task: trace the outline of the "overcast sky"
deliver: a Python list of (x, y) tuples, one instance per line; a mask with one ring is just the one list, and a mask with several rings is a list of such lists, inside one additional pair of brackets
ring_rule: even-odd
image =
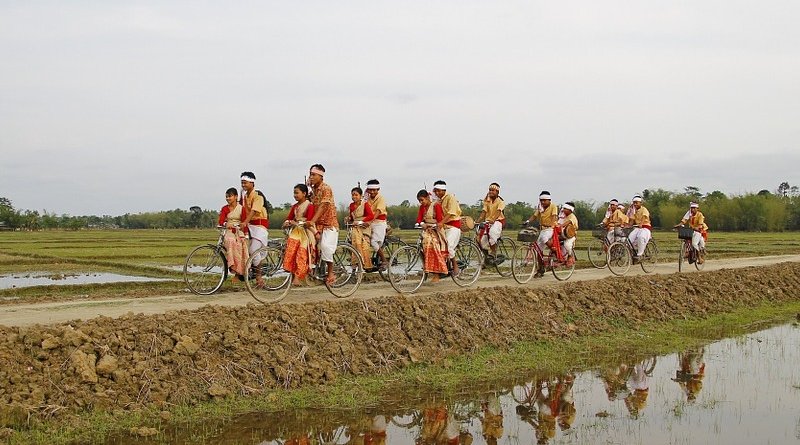
[(275, 205), (290, 201), (292, 188), (315, 162), (324, 164), (338, 202), (349, 201), (349, 188), (374, 176), (380, 179), (390, 204), (414, 198), (417, 190), (441, 177), (462, 202), (472, 203), (482, 197), (489, 182), (499, 181), (506, 201), (535, 201), (541, 189), (550, 189), (555, 201), (625, 199), (647, 187), (680, 190), (687, 185), (734, 194), (776, 188), (781, 181), (800, 184), (800, 1), (464, 1), (340, 1), (210, 2), (22, 1), (0, 0), (0, 196), (11, 198), (16, 208), (73, 214), (109, 215), (199, 206), (216, 210), (224, 204), (224, 190), (239, 183), (239, 172), (252, 169), (258, 177), (257, 185)]

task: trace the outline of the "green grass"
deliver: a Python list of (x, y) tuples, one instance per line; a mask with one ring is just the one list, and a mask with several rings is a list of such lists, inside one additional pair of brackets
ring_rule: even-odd
[[(654, 355), (662, 355), (709, 343), (719, 339), (737, 336), (791, 320), (800, 310), (800, 300), (778, 306), (742, 307), (731, 312), (700, 319), (677, 320), (667, 323), (638, 325), (634, 336), (629, 326), (621, 326), (608, 333), (547, 342), (521, 342), (506, 350), (487, 348), (467, 356), (448, 358), (437, 364), (421, 364), (384, 374), (357, 377), (345, 376), (326, 386), (311, 386), (290, 390), (274, 390), (256, 396), (238, 397), (192, 406), (177, 406), (170, 409), (172, 415), (171, 424), (187, 426), (186, 430), (196, 431), (198, 443), (207, 440), (200, 431), (214, 434), (214, 425), (238, 415), (256, 411), (271, 412), (300, 409), (353, 409), (378, 406), (387, 407), (411, 406), (428, 397), (452, 397), (479, 392), (487, 387), (508, 388), (538, 375), (583, 370), (618, 364), (622, 360), (635, 361)], [(120, 414), (97, 412), (58, 422), (33, 424), (31, 429), (14, 433), (10, 443), (67, 443), (77, 441), (94, 443), (103, 441), (115, 433), (139, 426), (166, 427), (159, 416), (159, 410)], [(682, 406), (675, 406), (674, 415), (682, 416)]]

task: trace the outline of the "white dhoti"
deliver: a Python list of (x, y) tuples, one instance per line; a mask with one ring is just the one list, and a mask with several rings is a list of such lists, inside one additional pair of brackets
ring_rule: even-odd
[(613, 228), (608, 230), (606, 237), (606, 238), (610, 244), (616, 241), (620, 240), (624, 240), (625, 236), (623, 231), (621, 228), (617, 227), (618, 228)]
[(632, 244), (637, 250), (637, 256), (642, 256), (645, 250), (647, 244), (651, 238), (652, 235), (650, 229), (644, 228), (636, 228), (629, 234), (629, 239)]
[(554, 231), (552, 227), (549, 227), (540, 229), (538, 240), (537, 238), (537, 243), (539, 247), (544, 254), (547, 247), (547, 243), (552, 239)]
[(564, 242), (562, 251), (562, 255), (566, 258), (568, 254), (574, 256), (574, 246), (576, 242), (576, 237), (570, 237), (572, 238), (567, 238)]
[(484, 250), (488, 250), (491, 246), (495, 246), (502, 234), (503, 224), (499, 221), (495, 221), (490, 227), (488, 231), (485, 231), (483, 235), (480, 240), (481, 246)]
[(451, 259), (455, 257), (456, 248), (460, 240), (461, 236), (461, 228), (453, 227), (445, 225), (445, 229), (444, 230), (447, 243), (448, 255)]
[(700, 251), (700, 250), (705, 248), (705, 240), (700, 232), (696, 231), (694, 231), (692, 237), (692, 245), (695, 250)]
[(373, 220), (371, 224), (371, 234), (370, 243), (373, 251), (377, 252), (383, 245), (387, 229), (387, 222), (384, 220)]
[(319, 243), (319, 250), (322, 261), (328, 262), (332, 262), (334, 253), (338, 243), (338, 229), (330, 227), (332, 228), (327, 228), (322, 231)]
[[(252, 257), (253, 253), (262, 247), (267, 245), (268, 241), (268, 231), (266, 227), (259, 225), (247, 225), (250, 237), (249, 248), (249, 252)], [(258, 266), (265, 256), (263, 252), (262, 254), (258, 255), (253, 258), (253, 264)]]

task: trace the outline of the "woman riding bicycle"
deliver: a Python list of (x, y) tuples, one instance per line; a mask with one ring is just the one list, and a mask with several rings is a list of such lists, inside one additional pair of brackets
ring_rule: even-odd
[(442, 207), (440, 202), (433, 203), (429, 192), (425, 190), (420, 190), (417, 194), (417, 198), (420, 204), (420, 207), (416, 223), (424, 229), (421, 235), (424, 260), (424, 271), (432, 274), (432, 281), (435, 282), (439, 280), (441, 274), (448, 274), (447, 262), (448, 254), (447, 244), (442, 222), (444, 218)]
[(241, 222), (245, 216), (243, 207), (238, 201), (238, 193), (236, 188), (229, 188), (225, 194), (227, 205), (221, 208), (218, 224), (220, 226), (224, 226), (228, 228), (224, 236), (225, 253), (230, 272), (234, 274), (239, 278), (243, 278), (245, 266), (249, 257), (247, 236), (240, 227)]
[(374, 214), (369, 203), (363, 199), (363, 191), (360, 187), (356, 187), (351, 190), (351, 194), (353, 202), (349, 205), (349, 214), (346, 220), (352, 225), (351, 229), (351, 242), (354, 248), (361, 254), (364, 264), (365, 271), (369, 271), (373, 269), (372, 260), (372, 253), (370, 249), (371, 235), (371, 226), (369, 223), (374, 220)]
[(308, 193), (308, 187), (304, 184), (297, 184), (294, 188), (294, 197), (297, 202), (291, 208), (283, 225), (284, 229), (291, 229), (287, 238), (286, 249), (283, 260), (283, 269), (293, 274), (293, 285), (299, 285), (301, 281), (305, 279), (309, 271), (311, 265), (315, 263), (316, 241), (316, 228), (314, 224), (304, 224), (314, 216), (315, 209), (312, 203), (307, 199)]
[(697, 259), (698, 264), (704, 264), (705, 244), (707, 237), (708, 226), (706, 225), (703, 213), (699, 211), (699, 204), (695, 202), (690, 202), (690, 208), (675, 228), (688, 224), (694, 231), (691, 242), (693, 247), (698, 254)]

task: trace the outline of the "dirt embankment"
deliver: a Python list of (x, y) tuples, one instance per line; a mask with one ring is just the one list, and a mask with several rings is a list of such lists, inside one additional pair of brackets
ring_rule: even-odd
[(195, 311), (180, 311), (157, 315), (130, 315), (115, 319), (104, 317), (69, 324), (0, 329), (0, 427), (23, 428), (30, 419), (76, 413), (85, 409), (134, 410), (145, 406), (190, 403), (237, 394), (255, 394), (265, 389), (323, 383), (343, 374), (379, 373), (420, 361), (436, 362), (447, 356), (466, 353), (489, 345), (503, 347), (519, 340), (539, 340), (591, 334), (608, 330), (620, 322), (660, 321), (726, 311), (736, 307), (800, 299), (800, 263), (785, 263), (777, 265), (685, 275), (647, 276), (579, 282), (551, 288), (522, 288), (500, 287), (414, 297), (390, 296), (363, 301), (323, 302), (266, 307), (259, 305), (232, 307), (209, 306)]

